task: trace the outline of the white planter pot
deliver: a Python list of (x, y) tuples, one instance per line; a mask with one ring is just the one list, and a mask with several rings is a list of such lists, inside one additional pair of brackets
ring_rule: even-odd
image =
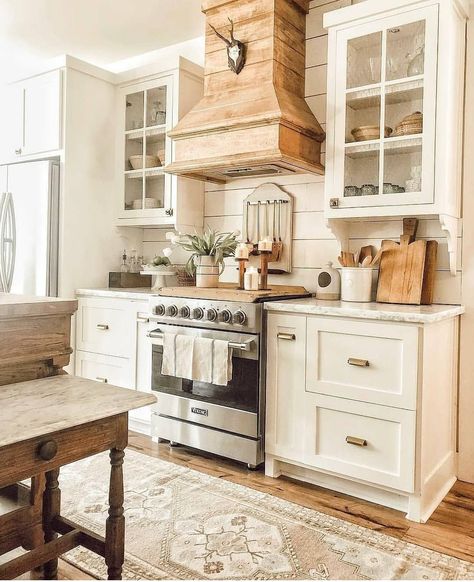
[(196, 259), (196, 287), (205, 288), (214, 288), (218, 286), (220, 270), (219, 265), (216, 264), (214, 256), (201, 256)]

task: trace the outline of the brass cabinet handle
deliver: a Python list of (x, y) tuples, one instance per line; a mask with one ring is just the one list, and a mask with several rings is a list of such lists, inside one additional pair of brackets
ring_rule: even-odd
[(104, 377), (96, 377), (96, 381), (104, 383), (108, 383), (108, 379)]
[(50, 440), (44, 442), (40, 444), (37, 450), (37, 456), (43, 460), (48, 461), (54, 458), (57, 452), (58, 448), (57, 444), (55, 440)]
[(290, 341), (294, 341), (296, 340), (296, 336), (295, 334), (285, 333), (278, 333), (277, 336), (278, 340), (279, 339)]
[(369, 367), (369, 361), (365, 359), (351, 358), (350, 357), (347, 361), (348, 364), (351, 365), (361, 367)]
[(105, 324), (97, 324), (97, 329), (102, 330), (104, 331), (109, 330), (109, 325)]
[(346, 436), (345, 440), (347, 444), (356, 445), (354, 446), (364, 447), (368, 444), (366, 439), (358, 438), (359, 437)]

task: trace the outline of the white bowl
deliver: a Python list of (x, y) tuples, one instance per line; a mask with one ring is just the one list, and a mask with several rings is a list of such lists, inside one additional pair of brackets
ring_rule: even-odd
[[(135, 155), (129, 157), (129, 161), (131, 166), (133, 170), (143, 169), (143, 155)], [(159, 157), (154, 155), (145, 155), (145, 168), (159, 167), (161, 164)]]

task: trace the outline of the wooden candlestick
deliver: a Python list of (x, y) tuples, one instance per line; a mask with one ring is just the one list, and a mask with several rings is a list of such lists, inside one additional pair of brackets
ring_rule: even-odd
[(272, 251), (260, 251), (260, 260), (261, 264), (260, 269), (260, 290), (268, 290), (268, 265), (270, 256), (272, 253)]
[(246, 269), (246, 264), (248, 261), (248, 259), (242, 258), (237, 258), (235, 259), (238, 263), (239, 267), (239, 285), (238, 289), (243, 291), (244, 287), (244, 277)]

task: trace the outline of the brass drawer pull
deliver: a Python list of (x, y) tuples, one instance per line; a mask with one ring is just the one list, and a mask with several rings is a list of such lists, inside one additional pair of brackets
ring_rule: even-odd
[(104, 331), (109, 330), (109, 325), (105, 324), (97, 324), (97, 329), (102, 330)]
[(104, 383), (108, 383), (108, 379), (104, 377), (96, 377), (96, 381)]
[(361, 438), (349, 436), (346, 436), (346, 443), (349, 444), (357, 446), (364, 447), (368, 445), (367, 440)]
[(369, 367), (369, 365), (370, 365), (368, 360), (355, 358), (349, 358), (346, 362), (350, 365), (361, 367)]
[(42, 460), (47, 461), (52, 460), (55, 456), (57, 452), (58, 448), (56, 441), (50, 440), (40, 444), (37, 451), (37, 454)]
[(278, 333), (277, 336), (278, 340), (279, 339), (290, 341), (294, 341), (296, 340), (296, 336), (295, 334), (285, 333)]

